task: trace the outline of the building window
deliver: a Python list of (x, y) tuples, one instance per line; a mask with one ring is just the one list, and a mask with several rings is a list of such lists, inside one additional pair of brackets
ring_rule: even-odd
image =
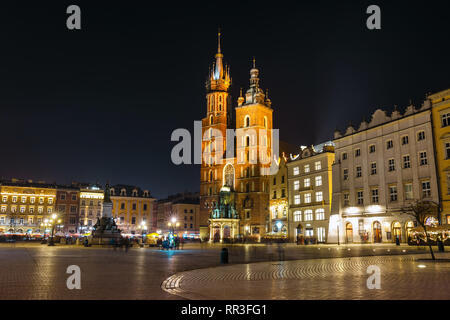
[(132, 206), (132, 210), (136, 210), (137, 208), (137, 207), (136, 203), (133, 203)]
[(3, 196), (2, 199), (3, 202), (7, 202), (7, 196)]
[(316, 192), (315, 197), (316, 195), (316, 202), (324, 201), (323, 200), (323, 192), (319, 191), (321, 192)]
[(298, 222), (301, 221), (302, 221), (302, 215), (301, 211), (294, 211), (293, 215), (294, 219), (294, 221)]
[(71, 198), (72, 198), (72, 201), (76, 201), (77, 199), (77, 195), (75, 194), (73, 194)]
[(363, 191), (358, 191), (357, 194), (357, 203), (358, 205), (362, 205), (364, 204)]
[(426, 151), (424, 151), (419, 153), (419, 159), (420, 165), (427, 165), (427, 155)]
[(397, 187), (395, 186), (389, 186), (390, 201), (393, 202), (393, 201), (397, 201), (398, 197), (397, 194)]
[(276, 177), (274, 177), (273, 180), (273, 185), (276, 185)]
[(66, 198), (65, 194), (60, 194), (60, 200), (65, 200)]
[(245, 124), (244, 125), (245, 127), (249, 127), (250, 125), (250, 118), (247, 114), (247, 116), (245, 116), (244, 120)]
[(322, 208), (320, 208), (315, 211), (316, 216), (316, 220), (325, 220), (325, 216), (324, 209)]
[(372, 189), (371, 192), (371, 197), (372, 203), (378, 203), (379, 201), (378, 189)]
[(409, 142), (409, 137), (407, 136), (402, 136), (401, 141), (402, 141), (402, 145), (407, 145)]
[(344, 197), (343, 195), (344, 201), (344, 207), (349, 206), (349, 193), (344, 193)]
[(34, 213), (34, 207), (30, 207), (29, 210), (30, 213)]
[(6, 212), (7, 207), (6, 206), (2, 206), (1, 208), (1, 212), (4, 213)]
[(450, 143), (446, 142), (448, 143), (445, 143), (445, 159), (450, 159)]
[(309, 173), (310, 172), (310, 168), (309, 164), (305, 165), (304, 166), (304, 171), (305, 173)]
[(143, 204), (143, 210), (146, 211), (147, 209), (147, 204)]
[(431, 192), (430, 181), (423, 181), (422, 184), (422, 197), (425, 198), (431, 197)]
[(342, 153), (342, 159), (345, 160), (347, 159), (347, 153)]
[(132, 225), (136, 224), (136, 217), (132, 217), (131, 224), (134, 224)]
[(355, 150), (355, 157), (359, 157), (361, 155), (361, 151), (359, 148)]
[(281, 183), (284, 184), (285, 182), (285, 176), (283, 176), (285, 175), (281, 176)]
[(386, 145), (386, 149), (390, 149), (393, 148), (393, 140), (387, 140)]
[(315, 162), (315, 170), (321, 170), (321, 163), (322, 162), (319, 161)]
[(343, 172), (343, 180), (348, 180), (348, 169), (344, 169)]
[(26, 198), (24, 195), (21, 199), (22, 203), (26, 203)]
[(450, 125), (450, 113), (446, 113), (441, 115), (441, 123), (442, 127), (445, 127)]
[(294, 198), (294, 204), (300, 204), (300, 195), (295, 195)]
[(370, 145), (369, 148), (369, 153), (374, 153), (376, 149), (375, 146), (376, 145)]
[(39, 203), (42, 204), (44, 203), (44, 198), (40, 197), (42, 198), (39, 198)]
[(326, 242), (326, 232), (325, 227), (318, 227), (317, 230), (317, 238), (318, 242)]
[(294, 167), (293, 170), (293, 175), (298, 175), (299, 173), (299, 167)]
[(21, 206), (20, 209), (20, 213), (25, 213), (25, 208), (26, 210), (25, 206)]
[(75, 213), (77, 209), (77, 207), (75, 206), (71, 206), (70, 208), (70, 212), (73, 213)]
[(304, 178), (304, 186), (305, 188), (310, 187), (311, 183), (310, 185), (310, 178), (306, 178), (305, 180)]
[(322, 176), (316, 176), (315, 179), (315, 186), (321, 186), (322, 184)]
[(50, 214), (52, 213), (52, 208), (50, 207), (47, 208), (47, 213)]
[(371, 175), (373, 175), (377, 174), (377, 169), (376, 162), (372, 162), (374, 163), (371, 163)]
[(15, 203), (17, 202), (17, 196), (13, 196), (12, 198), (12, 202)]
[(391, 171), (395, 171), (395, 160), (393, 159), (389, 159), (388, 162), (388, 170)]
[(404, 157), (403, 155), (403, 167), (404, 169), (409, 168), (411, 167), (410, 158), (410, 156), (409, 155), (405, 155)]
[(30, 199), (30, 203), (33, 204), (35, 203), (35, 197), (31, 197)]
[(299, 184), (300, 186), (299, 181), (300, 180), (295, 180), (294, 183), (294, 190), (299, 190)]
[(305, 203), (311, 203), (311, 193), (308, 193), (304, 195), (304, 199)]
[(304, 218), (305, 221), (312, 221), (313, 219), (313, 211), (311, 210), (305, 210), (304, 213), (305, 217)]
[(273, 199), (276, 199), (277, 197), (276, 190), (274, 190), (273, 193)]
[(125, 203), (121, 203), (120, 205), (120, 209), (123, 210), (125, 209)]
[(38, 213), (43, 213), (43, 207), (38, 207)]
[(425, 131), (419, 131), (417, 135), (417, 140), (420, 141), (425, 140)]
[(361, 166), (357, 166), (356, 169), (356, 177), (358, 178), (362, 176), (362, 168)]
[(285, 190), (285, 189), (280, 190), (282, 191), (281, 197), (284, 198), (286, 197)]

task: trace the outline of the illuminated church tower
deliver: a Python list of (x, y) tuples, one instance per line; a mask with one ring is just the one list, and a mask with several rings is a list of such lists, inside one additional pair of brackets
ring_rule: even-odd
[[(202, 155), (200, 197), (200, 237), (216, 241), (243, 236), (253, 236), (257, 238), (265, 233), (266, 220), (269, 216), (269, 184), (268, 171), (272, 157), (270, 149), (272, 144), (272, 113), (271, 102), (268, 97), (259, 86), (259, 72), (253, 60), (253, 67), (250, 71), (250, 86), (245, 95), (238, 98), (238, 105), (235, 109), (236, 116), (235, 121), (237, 127), (233, 128), (231, 122), (232, 106), (229, 91), (231, 83), (229, 68), (224, 66), (220, 45), (220, 32), (218, 50), (215, 58), (215, 62), (206, 82), (206, 96), (207, 108), (206, 117), (202, 119)], [(235, 141), (226, 141), (226, 129), (235, 129), (236, 135)], [(232, 157), (227, 152), (227, 144), (232, 151)]]

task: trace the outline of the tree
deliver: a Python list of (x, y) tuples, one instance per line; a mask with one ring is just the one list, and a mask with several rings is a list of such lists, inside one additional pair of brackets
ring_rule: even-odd
[(439, 210), (439, 205), (435, 202), (427, 200), (417, 200), (408, 207), (403, 208), (403, 212), (412, 216), (413, 216), (418, 223), (424, 230), (426, 238), (426, 242), (429, 247), (430, 253), (433, 260), (436, 260), (427, 230), (426, 220), (430, 217), (437, 217)]

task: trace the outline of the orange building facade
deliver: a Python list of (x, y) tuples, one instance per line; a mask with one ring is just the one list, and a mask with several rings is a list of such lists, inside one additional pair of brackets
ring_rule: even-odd
[[(200, 236), (204, 239), (208, 238), (215, 241), (246, 236), (258, 239), (265, 233), (265, 227), (269, 212), (269, 169), (272, 157), (271, 153), (272, 141), (272, 113), (271, 102), (268, 97), (259, 86), (259, 71), (253, 61), (253, 67), (250, 71), (250, 87), (243, 96), (241, 91), (237, 106), (233, 109), (230, 93), (231, 80), (229, 68), (224, 65), (220, 45), (220, 33), (219, 44), (215, 62), (206, 82), (207, 93), (206, 98), (207, 105), (206, 116), (202, 121), (202, 159), (200, 183)], [(227, 136), (227, 129), (231, 129), (232, 135)], [(232, 114), (235, 113), (234, 124)]]

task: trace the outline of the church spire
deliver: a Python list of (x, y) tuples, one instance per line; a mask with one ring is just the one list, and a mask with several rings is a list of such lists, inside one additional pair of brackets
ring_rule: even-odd
[(223, 67), (223, 63), (222, 58), (223, 60), (223, 55), (221, 52), (221, 48), (220, 44), (221, 36), (220, 30), (219, 28), (218, 37), (218, 51), (215, 56), (216, 60), (215, 65), (214, 76), (214, 80), (217, 80), (222, 79), (222, 78), (224, 74)]
[(217, 52), (215, 55), (215, 60), (213, 63), (212, 68), (207, 80), (206, 87), (208, 91), (213, 91), (217, 90), (224, 91), (228, 91), (231, 84), (230, 70), (229, 66), (224, 65), (223, 60), (223, 55), (221, 51), (221, 33), (220, 28), (217, 35)]

